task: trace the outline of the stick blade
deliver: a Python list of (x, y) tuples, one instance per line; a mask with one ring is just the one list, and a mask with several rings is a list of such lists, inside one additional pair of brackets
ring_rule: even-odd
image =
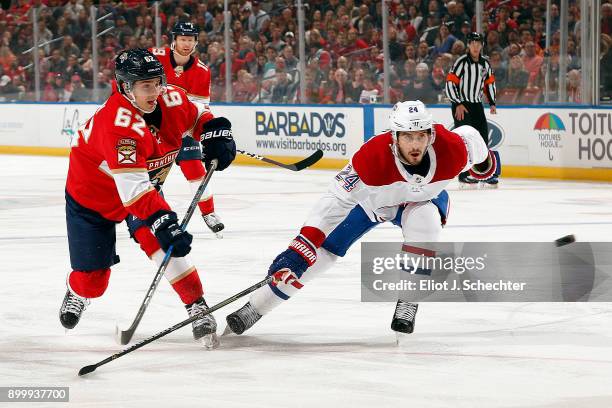
[(97, 366), (97, 365), (93, 364), (95, 365), (88, 365), (81, 368), (78, 373), (79, 376), (83, 376), (88, 374), (96, 370)]
[(313, 165), (320, 160), (323, 156), (323, 151), (319, 149), (318, 150), (308, 157), (294, 164), (295, 171), (299, 171), (304, 169)]
[(119, 326), (116, 326), (115, 335), (116, 342), (122, 345), (127, 345), (130, 341), (135, 331), (131, 328), (125, 331), (120, 330)]

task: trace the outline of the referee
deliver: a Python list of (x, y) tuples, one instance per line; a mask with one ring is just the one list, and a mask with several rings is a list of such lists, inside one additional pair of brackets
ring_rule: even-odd
[[(452, 103), (452, 112), (454, 119), (454, 126), (470, 125), (479, 131), (484, 140), (488, 145), (488, 127), (482, 102), (483, 90), (486, 95), (490, 105), (490, 114), (496, 114), (495, 98), (496, 94), (495, 77), (488, 60), (481, 55), (483, 39), (479, 33), (474, 32), (467, 35), (468, 49), (466, 54), (459, 57), (446, 77), (446, 94)], [(499, 170), (499, 153), (494, 152), (498, 165), (497, 169), (492, 177), (484, 181), (492, 187), (496, 187), (498, 183)], [(470, 176), (468, 172), (459, 174), (459, 182), (469, 184), (475, 184), (479, 182)]]

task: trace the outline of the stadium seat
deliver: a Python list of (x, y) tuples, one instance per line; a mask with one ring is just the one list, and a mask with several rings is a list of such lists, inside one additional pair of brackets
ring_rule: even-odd
[(519, 104), (533, 105), (539, 103), (542, 95), (542, 89), (535, 87), (527, 88), (523, 90), (516, 102)]
[(513, 104), (515, 103), (518, 96), (520, 90), (515, 88), (503, 88), (499, 93), (497, 99), (497, 103), (504, 104)]

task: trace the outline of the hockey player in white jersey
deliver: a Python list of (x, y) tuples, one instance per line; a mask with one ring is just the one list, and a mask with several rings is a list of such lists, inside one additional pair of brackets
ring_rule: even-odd
[[(439, 124), (434, 124), (431, 115), (421, 101), (408, 101), (395, 104), (389, 117), (389, 130), (372, 138), (355, 153), (350, 162), (333, 180), (328, 191), (317, 203), (297, 237), (293, 239), (288, 248), (276, 257), (269, 268), (268, 275), (275, 275), (275, 281), (253, 293), (246, 305), (227, 316), (228, 329), (239, 335), (251, 327), (263, 316), (298, 292), (307, 281), (332, 267), (338, 258), (344, 256), (350, 246), (373, 227), (388, 221), (400, 227), (404, 238), (403, 251), (426, 255), (431, 249), (415, 247), (413, 243), (436, 242), (448, 215), (449, 199), (445, 188), (461, 171), (470, 170), (473, 177), (484, 179), (495, 171), (488, 149), (478, 131), (469, 125), (449, 131)], [(414, 328), (414, 318), (419, 305), (398, 300), (391, 326), (395, 332), (411, 333)]]

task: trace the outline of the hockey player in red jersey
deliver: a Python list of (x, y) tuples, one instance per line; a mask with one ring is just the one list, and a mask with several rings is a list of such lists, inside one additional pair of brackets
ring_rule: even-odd
[[(171, 244), (173, 261), (182, 259), (189, 253), (192, 236), (179, 228), (177, 216), (151, 183), (148, 172), (149, 160), (162, 158), (160, 143), (148, 129), (144, 116), (153, 113), (161, 102), (176, 101), (177, 95), (165, 93), (165, 76), (161, 65), (150, 52), (141, 48), (119, 53), (116, 62), (116, 79), (121, 92), (113, 93), (103, 106), (79, 129), (77, 137), (73, 140), (66, 189), (66, 216), (72, 272), (68, 276), (67, 283), (68, 289), (60, 310), (60, 320), (63, 326), (70, 329), (75, 327), (91, 298), (100, 297), (106, 290), (110, 274), (110, 267), (120, 260), (115, 252), (115, 225), (131, 214), (145, 221), (159, 246), (166, 251)], [(218, 159), (220, 171), (233, 161), (232, 150), (236, 148), (230, 133), (224, 137), (209, 138), (202, 143), (203, 155), (209, 160)], [(202, 288), (196, 273), (190, 271), (183, 276), (188, 279), (188, 295), (193, 296)], [(203, 323), (209, 328), (216, 328), (215, 320), (208, 319)], [(183, 300), (185, 295), (178, 286), (172, 285)]]
[[(192, 102), (208, 107), (210, 100), (211, 76), (209, 68), (194, 54), (196, 49), (199, 31), (191, 22), (177, 22), (171, 31), (172, 39), (171, 47), (159, 48), (151, 48), (150, 50), (162, 64), (169, 84), (176, 86), (184, 91)], [(222, 238), (222, 232), (224, 225), (215, 211), (214, 202), (210, 187), (207, 188), (198, 204), (207, 227), (215, 233), (218, 238)]]
[[(421, 101), (408, 101), (395, 104), (390, 117), (390, 130), (373, 137), (354, 154), (350, 162), (333, 180), (328, 191), (318, 202), (298, 235), (270, 266), (268, 273), (275, 276), (275, 281), (253, 293), (246, 305), (227, 316), (228, 328), (239, 335), (252, 326), (264, 315), (299, 291), (306, 282), (332, 266), (338, 258), (344, 256), (351, 245), (372, 228), (388, 220), (402, 229), (404, 240), (403, 250), (410, 253), (423, 254), (431, 253), (431, 248), (417, 248), (414, 243), (436, 242), (448, 215), (449, 199), (444, 188), (462, 171), (472, 169), (472, 176), (485, 179), (495, 170), (487, 147), (478, 132), (470, 126), (463, 126), (451, 131), (438, 124), (434, 124), (431, 115)], [(391, 326), (395, 332), (412, 333), (418, 305), (398, 300)]]
[[(166, 92), (160, 97), (157, 106), (152, 112), (144, 114), (143, 117), (150, 131), (158, 139), (159, 155), (147, 160), (147, 168), (151, 182), (157, 188), (161, 188), (174, 163), (178, 163), (183, 174), (190, 184), (193, 194), (197, 190), (205, 174), (200, 147), (200, 135), (226, 133), (231, 134), (231, 123), (224, 117), (215, 118), (205, 105), (191, 103), (181, 89), (168, 84)], [(191, 317), (208, 307), (202, 296), (203, 292), (196, 268), (188, 257), (171, 258), (164, 274), (186, 306)], [(158, 266), (162, 264), (165, 254), (145, 222), (130, 214), (126, 220), (131, 235), (150, 259)], [(214, 330), (206, 325), (207, 319), (198, 319), (193, 325), (194, 338), (201, 339), (207, 347), (214, 347), (217, 342)], [(226, 157), (217, 157), (220, 161), (219, 168), (223, 169), (227, 161)], [(235, 150), (228, 152), (233, 160)], [(211, 316), (208, 323), (213, 324), (215, 319)]]

